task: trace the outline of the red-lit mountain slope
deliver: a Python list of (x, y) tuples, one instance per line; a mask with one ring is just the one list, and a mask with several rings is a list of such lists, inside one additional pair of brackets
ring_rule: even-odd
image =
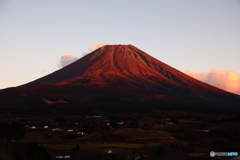
[(7, 93), (12, 96), (13, 92), (15, 96), (24, 95), (32, 97), (63, 97), (81, 103), (89, 101), (94, 101), (99, 98), (103, 103), (111, 99), (135, 101), (142, 100), (150, 101), (154, 100), (183, 102), (182, 101), (190, 102), (197, 101), (209, 101), (214, 102), (223, 101), (225, 102), (239, 100), (240, 96), (227, 92), (197, 80), (173, 68), (142, 51), (132, 45), (107, 45), (96, 50), (73, 63), (53, 73), (22, 86), (4, 90), (0, 93)]
[(177, 70), (154, 58), (142, 51), (132, 45), (107, 45), (102, 47), (80, 59), (74, 63), (51, 74), (27, 84), (29, 85), (44, 82), (48, 83), (65, 84), (82, 84), (86, 85), (101, 84), (105, 84), (111, 88), (128, 86), (145, 90), (152, 90), (164, 94), (175, 94), (180, 95), (186, 93), (203, 95), (207, 96), (222, 95), (229, 95), (236, 96), (219, 89), (199, 81)]

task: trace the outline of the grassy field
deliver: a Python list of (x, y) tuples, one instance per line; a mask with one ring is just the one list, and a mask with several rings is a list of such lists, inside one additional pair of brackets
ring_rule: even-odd
[(97, 133), (97, 132), (90, 134), (89, 135), (73, 139), (66, 139), (62, 138), (64, 134), (62, 135), (57, 135), (54, 137), (50, 139), (46, 139), (40, 134), (42, 133), (33, 132), (35, 133), (31, 133), (22, 141), (31, 141), (35, 139), (36, 141), (36, 139), (41, 143), (47, 148), (57, 150), (69, 150), (74, 147), (78, 143), (81, 147), (86, 148), (98, 148), (125, 149), (129, 149), (138, 148), (146, 145), (151, 146), (155, 146), (162, 143), (174, 143), (180, 141), (172, 137), (167, 132), (156, 130), (143, 130), (139, 128), (126, 128), (124, 129), (118, 129), (118, 130), (105, 133)]

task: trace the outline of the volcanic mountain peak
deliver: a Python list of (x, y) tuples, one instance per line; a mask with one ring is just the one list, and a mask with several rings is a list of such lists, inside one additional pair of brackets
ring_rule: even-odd
[(184, 94), (190, 95), (203, 94), (207, 95), (224, 94), (228, 93), (209, 85), (199, 81), (179, 71), (156, 59), (132, 45), (106, 45), (85, 56), (73, 63), (51, 74), (29, 83), (30, 84), (34, 84), (42, 82), (65, 85), (71, 84), (72, 85), (78, 84), (77, 85), (91, 86), (98, 85), (106, 86), (113, 90), (117, 87), (122, 88), (127, 86), (131, 88), (136, 88), (141, 90), (155, 92), (159, 94), (183, 95)]
[[(232, 104), (240, 104), (239, 100), (240, 96), (226, 92), (222, 90), (197, 80), (156, 59), (132, 45), (106, 45), (92, 52), (71, 64), (61, 69), (46, 76), (19, 87), (13, 88), (6, 91), (2, 92), (2, 100), (8, 98), (8, 95), (15, 95), (14, 100), (17, 98), (21, 100), (24, 99), (38, 98), (43, 99), (61, 99), (63, 98), (75, 102), (88, 105), (95, 103), (95, 105), (110, 106), (115, 105), (117, 103), (127, 105), (131, 102), (134, 104), (138, 104), (143, 102), (147, 105), (161, 105), (166, 102), (175, 102), (182, 103), (183, 106), (188, 103), (192, 103), (194, 107), (199, 102), (215, 103), (217, 102), (229, 104), (229, 100)], [(24, 97), (20, 95), (28, 95)], [(53, 102), (47, 101), (49, 103)]]
[[(156, 85), (163, 80), (165, 81), (169, 79), (175, 81), (179, 78), (173, 78), (173, 77), (171, 72), (178, 72), (178, 71), (167, 65), (150, 56), (146, 53), (140, 50), (132, 45), (106, 45), (96, 50), (80, 59), (72, 64), (61, 69), (45, 77), (39, 79), (28, 84), (32, 84), (41, 82), (54, 83), (66, 83), (81, 82), (82, 80), (90, 82), (95, 82), (108, 83), (112, 82), (137, 83), (141, 83), (141, 85), (145, 85), (144, 80)], [(159, 82), (159, 78), (162, 79)], [(158, 79), (157, 81), (153, 79)]]
[(35, 81), (28, 83), (30, 84), (42, 82), (52, 83), (56, 83), (60, 82), (64, 80), (68, 80), (79, 77), (86, 77), (90, 76), (95, 77), (101, 73), (105, 75), (108, 73), (119, 74), (119, 72), (123, 72), (131, 70), (138, 70), (142, 67), (148, 63), (146, 56), (148, 56), (147, 54), (132, 45), (106, 45), (96, 50), (80, 59), (72, 64), (61, 69), (45, 77), (39, 79)]
[[(93, 57), (99, 56), (99, 54), (105, 54), (103, 55), (110, 54), (109, 56), (112, 56), (111, 58), (115, 58), (113, 56), (115, 56), (116, 54), (120, 54), (126, 58), (137, 58), (139, 54), (147, 54), (145, 53), (134, 46), (132, 45), (106, 45), (94, 51), (93, 53), (95, 53)], [(116, 61), (121, 61), (119, 60), (118, 60)]]
[[(146, 55), (150, 56), (136, 47), (130, 44), (128, 45), (123, 45), (119, 44), (121, 45), (106, 45), (98, 49), (93, 52), (92, 53), (96, 55), (97, 53), (97, 55), (102, 54), (111, 54), (113, 55), (120, 54), (126, 58), (134, 58), (134, 57), (134, 54), (136, 59), (136, 56), (140, 54)], [(133, 56), (133, 57), (127, 57), (129, 56)]]

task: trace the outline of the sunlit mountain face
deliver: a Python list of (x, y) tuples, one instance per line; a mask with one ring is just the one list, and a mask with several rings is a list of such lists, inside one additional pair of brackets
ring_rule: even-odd
[(76, 104), (81, 105), (110, 106), (131, 106), (178, 107), (184, 106), (195, 107), (211, 107), (215, 108), (219, 105), (226, 107), (232, 106), (235, 110), (240, 101), (240, 96), (227, 92), (197, 80), (154, 58), (132, 45), (106, 45), (96, 50), (73, 63), (55, 72), (41, 78), (18, 87), (0, 90), (1, 102), (6, 103), (15, 102), (30, 101), (34, 99), (58, 99), (55, 101), (69, 101)]

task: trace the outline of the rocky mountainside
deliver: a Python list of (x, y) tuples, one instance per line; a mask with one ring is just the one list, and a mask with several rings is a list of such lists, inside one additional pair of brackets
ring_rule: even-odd
[(240, 102), (240, 96), (227, 92), (197, 80), (154, 58), (132, 45), (106, 45), (85, 56), (73, 63), (59, 70), (41, 78), (18, 87), (0, 90), (0, 96), (5, 97), (0, 99), (0, 101), (5, 102), (9, 98), (8, 102), (15, 101), (19, 101), (42, 98), (65, 98), (75, 103), (87, 105), (89, 104), (96, 105), (113, 105), (118, 103), (141, 104), (159, 105), (169, 103), (191, 103), (195, 104), (204, 103), (221, 103), (228, 104), (229, 102), (234, 105)]

